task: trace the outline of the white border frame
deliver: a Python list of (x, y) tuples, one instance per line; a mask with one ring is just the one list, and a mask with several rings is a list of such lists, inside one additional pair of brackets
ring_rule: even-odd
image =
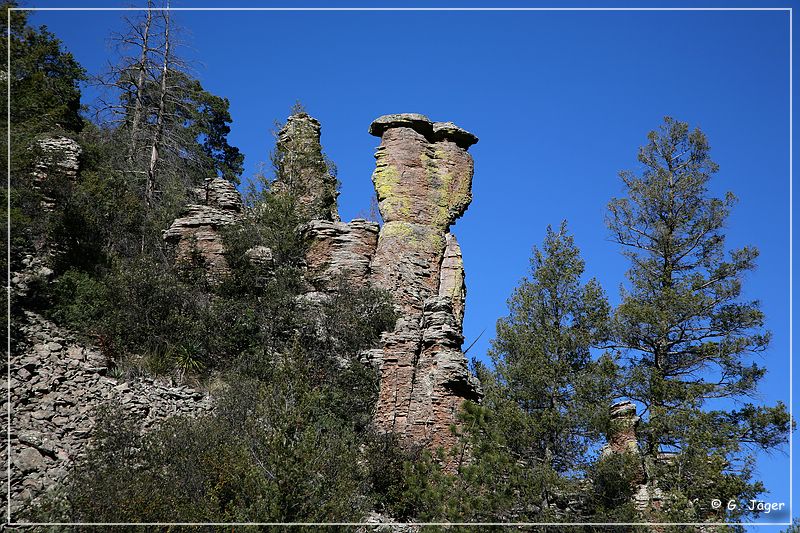
[[(126, 7), (39, 7), (16, 7), (7, 9), (7, 188), (7, 317), (7, 439), (6, 443), (7, 465), (7, 509), (5, 526), (228, 526), (340, 526), (507, 526), (511, 527), (554, 526), (689, 526), (792, 526), (793, 517), (793, 441), (791, 428), (789, 434), (789, 522), (777, 522), (654, 523), (648, 522), (616, 523), (583, 522), (569, 523), (493, 522), (480, 523), (472, 522), (427, 522), (393, 523), (342, 522), (326, 523), (303, 522), (287, 523), (274, 522), (184, 523), (124, 523), (90, 522), (20, 523), (11, 521), (11, 283), (11, 106), (11, 11), (144, 11), (148, 8)], [(223, 8), (201, 7), (151, 8), (156, 11), (382, 11), (390, 12), (423, 11), (459, 11), (470, 12), (493, 11), (507, 12), (522, 11), (778, 11), (787, 12), (789, 16), (789, 406), (790, 420), (794, 421), (793, 408), (793, 224), (793, 7), (494, 7), (309, 7), (233, 7)]]

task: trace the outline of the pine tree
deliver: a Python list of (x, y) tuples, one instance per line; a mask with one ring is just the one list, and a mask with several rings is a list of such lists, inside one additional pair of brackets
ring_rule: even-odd
[[(622, 246), (631, 266), (627, 276), (630, 288), (624, 291), (614, 318), (615, 344), (628, 355), (622, 392), (643, 409), (639, 435), (648, 482), (663, 491), (665, 519), (687, 521), (726, 518), (708, 507), (712, 498), (745, 500), (765, 490), (760, 482), (752, 482), (753, 448), (773, 449), (786, 441), (790, 420), (783, 404), (767, 407), (747, 403), (734, 410), (732, 400), (739, 402), (754, 396), (765, 369), (752, 362), (749, 355), (766, 351), (770, 339), (758, 301), (741, 301), (743, 275), (754, 268), (758, 252), (753, 246), (725, 252), (724, 224), (736, 199), (730, 191), (723, 199), (709, 196), (708, 183), (719, 167), (710, 159), (708, 139), (698, 128), (690, 132), (688, 124), (667, 117), (659, 130), (648, 133), (648, 143), (640, 149), (638, 158), (645, 170), (639, 175), (628, 171), (620, 172), (628, 197), (611, 199), (607, 221), (614, 240)], [(734, 518), (744, 514), (740, 506), (727, 517)]]
[(518, 507), (529, 511), (537, 506), (547, 516), (549, 507), (578, 488), (569, 486), (569, 479), (588, 465), (587, 458), (591, 446), (600, 442), (604, 420), (608, 410), (614, 366), (608, 358), (594, 359), (590, 349), (605, 339), (609, 308), (604, 292), (595, 279), (582, 283), (584, 264), (564, 221), (556, 232), (549, 226), (542, 249), (533, 248), (530, 277), (522, 280), (509, 301), (509, 316), (500, 319), (490, 353), (495, 368), (492, 375), (482, 372), (486, 388), (485, 406), (492, 411), (487, 436), (500, 441), (523, 467), (512, 472), (523, 500)]
[[(80, 131), (83, 126), (83, 120), (80, 116), (80, 97), (79, 82), (85, 79), (85, 72), (70, 53), (62, 48), (62, 43), (44, 26), (36, 28), (29, 25), (27, 11), (12, 11), (11, 16), (11, 100), (12, 148), (27, 149), (32, 138), (43, 133), (72, 133)], [(4, 6), (1, 28), (4, 33), (8, 31), (6, 9), (16, 7), (16, 2), (6, 2)], [(5, 56), (8, 43), (4, 38), (0, 50)], [(5, 93), (6, 87), (4, 82), (1, 89)]]
[(80, 114), (80, 95), (79, 84), (85, 77), (85, 71), (68, 51), (64, 50), (61, 42), (43, 26), (36, 28), (28, 24), (28, 11), (11, 11), (9, 29), (6, 11), (17, 6), (15, 2), (5, 2), (1, 25), (3, 34), (10, 30), (10, 39), (2, 39), (0, 54), (6, 55), (9, 45), (11, 54), (10, 95), (5, 80), (0, 85), (3, 102), (10, 97), (11, 125), (7, 123), (5, 113), (0, 120), (4, 137), (11, 128), (10, 161), (6, 161), (6, 152), (2, 154), (3, 167), (10, 166), (12, 191), (6, 191), (4, 185), (2, 206), (6, 206), (6, 194), (11, 194), (12, 244), (12, 269), (18, 269), (23, 252), (30, 252), (35, 245), (49, 239), (60, 222), (57, 215), (42, 212), (42, 198), (47, 197), (63, 196), (67, 185), (53, 173), (47, 183), (34, 183), (34, 163), (43, 156), (38, 140), (62, 136), (75, 138), (84, 127), (84, 122)]

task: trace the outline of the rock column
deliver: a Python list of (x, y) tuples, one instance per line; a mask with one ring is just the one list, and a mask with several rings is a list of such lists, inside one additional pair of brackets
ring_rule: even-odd
[(338, 184), (330, 163), (324, 156), (320, 141), (322, 128), (318, 120), (301, 111), (290, 116), (278, 134), (275, 155), (277, 176), (271, 187), (272, 191), (278, 194), (290, 193), (294, 196), (300, 215), (307, 220), (319, 220), (338, 221), (339, 217), (337, 208)]
[(611, 406), (610, 411), (611, 425), (607, 436), (608, 442), (603, 451), (604, 456), (615, 454), (628, 453), (639, 454), (636, 430), (639, 420), (636, 411), (635, 405), (629, 401), (622, 401), (616, 403)]
[(467, 150), (478, 138), (451, 123), (432, 122), (419, 113), (381, 116), (370, 125), (370, 133), (382, 139), (376, 153), (376, 168), (372, 177), (377, 193), (380, 211), (384, 221), (371, 265), (371, 283), (392, 292), (399, 318), (394, 331), (384, 334), (381, 348), (370, 355), (381, 367), (381, 385), (375, 422), (382, 430), (395, 432), (414, 442), (432, 448), (450, 448), (456, 441), (450, 430), (464, 401), (479, 399), (478, 387), (468, 370), (465, 357), (461, 350), (464, 297), (463, 266), (459, 247), (448, 228), (464, 213), (471, 201), (473, 162)]
[(195, 258), (201, 258), (211, 280), (217, 280), (230, 271), (224, 255), (224, 245), (221, 231), (223, 227), (233, 225), (241, 219), (242, 201), (240, 194), (232, 183), (220, 178), (216, 178), (209, 181), (203, 190), (199, 191), (201, 203), (187, 205), (181, 214), (163, 234), (163, 239), (175, 246), (176, 260), (179, 264), (191, 264)]
[[(36, 144), (37, 157), (32, 174), (34, 187), (40, 190), (47, 190), (49, 181), (59, 176), (65, 177), (68, 181), (73, 182), (77, 180), (79, 168), (79, 162), (82, 152), (82, 148), (75, 140), (65, 137), (51, 137), (38, 140)], [(45, 192), (41, 201), (41, 206), (44, 213), (53, 211), (56, 201)]]

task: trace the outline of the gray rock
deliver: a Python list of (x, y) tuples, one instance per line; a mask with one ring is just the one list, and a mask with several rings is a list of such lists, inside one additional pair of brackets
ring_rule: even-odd
[(336, 291), (340, 282), (345, 281), (355, 286), (360, 286), (368, 276), (370, 263), (377, 246), (379, 227), (377, 223), (358, 218), (349, 223), (320, 220), (313, 220), (300, 228), (301, 234), (308, 245), (305, 258), (307, 267), (306, 278), (317, 291)]
[(218, 279), (229, 271), (227, 261), (224, 256), (224, 245), (221, 233), (221, 228), (235, 224), (240, 220), (242, 215), (236, 210), (230, 207), (232, 201), (224, 199), (223, 208), (207, 205), (201, 205), (191, 204), (185, 207), (180, 218), (176, 219), (168, 229), (163, 232), (163, 239), (176, 248), (176, 262), (190, 264), (197, 253), (203, 259), (207, 271), (213, 280)]
[(84, 356), (84, 353), (82, 348), (78, 346), (73, 345), (73, 346), (68, 347), (66, 354), (68, 358), (76, 360), (83, 360)]
[(433, 132), (435, 140), (451, 140), (461, 147), (465, 149), (478, 142), (478, 138), (473, 134), (457, 126), (451, 122), (437, 122), (433, 124)]
[(208, 182), (206, 189), (206, 205), (214, 207), (225, 211), (240, 212), (243, 206), (241, 196), (235, 186), (229, 181), (219, 178), (214, 178)]
[(23, 473), (26, 473), (38, 471), (44, 471), (46, 464), (44, 457), (33, 447), (24, 447), (20, 452), (10, 454), (13, 465)]
[(424, 134), (433, 132), (433, 124), (427, 116), (416, 113), (403, 113), (399, 114), (392, 114), (380, 116), (371, 123), (368, 131), (371, 135), (378, 136), (382, 136), (385, 131), (391, 128), (400, 127), (406, 127), (418, 130)]
[[(80, 353), (102, 357), (96, 348), (69, 341), (70, 336), (40, 316), (26, 311), (20, 327), (28, 341), (20, 343), (20, 349), (11, 352), (11, 366), (18, 379), (12, 380), (12, 458), (14, 466), (11, 487), (17, 511), (24, 509), (65, 476), (71, 462), (78, 452), (86, 449), (95, 424), (94, 413), (106, 401), (114, 399), (125, 403), (123, 412), (140, 422), (142, 428), (153, 428), (170, 415), (179, 412), (192, 416), (212, 409), (210, 399), (188, 387), (166, 388), (147, 380), (122, 383), (99, 374), (106, 369), (94, 368), (73, 357)], [(51, 352), (50, 344), (59, 344), (58, 351)], [(171, 390), (176, 396), (166, 394)]]

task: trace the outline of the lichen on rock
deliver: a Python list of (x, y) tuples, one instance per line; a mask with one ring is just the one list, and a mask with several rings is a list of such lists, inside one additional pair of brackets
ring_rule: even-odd
[(319, 121), (304, 112), (299, 112), (291, 115), (278, 133), (276, 147), (273, 159), (276, 170), (276, 178), (271, 187), (272, 192), (279, 194), (291, 194), (295, 199), (299, 213), (305, 220), (320, 220), (339, 221), (338, 208), (337, 209), (338, 183), (334, 169), (323, 153), (320, 141), (321, 135), (321, 126)]
[(380, 367), (381, 381), (376, 417), (376, 424), (384, 430), (396, 432), (406, 439), (432, 448), (451, 448), (456, 439), (449, 429), (458, 423), (458, 412), (464, 400), (478, 400), (480, 396), (478, 384), (469, 372), (461, 346), (465, 289), (461, 250), (448, 228), (464, 213), (471, 201), (473, 162), (466, 149), (478, 140), (475, 136), (451, 123), (432, 122), (422, 114), (384, 115), (375, 120), (368, 131), (382, 139), (376, 153), (376, 168), (372, 177), (384, 222), (370, 268), (370, 282), (392, 293), (399, 318), (394, 330), (383, 335), (381, 348), (369, 352), (366, 358)]

